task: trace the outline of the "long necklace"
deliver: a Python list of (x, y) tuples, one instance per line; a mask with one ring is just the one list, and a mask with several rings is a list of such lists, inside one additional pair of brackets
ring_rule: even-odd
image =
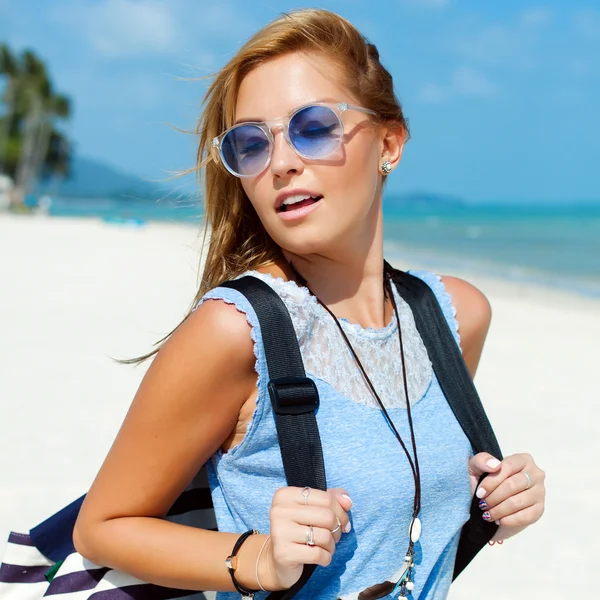
[(406, 597), (406, 593), (414, 589), (413, 575), (414, 559), (414, 547), (421, 535), (421, 523), (418, 516), (421, 508), (421, 481), (417, 450), (409, 398), (406, 371), (406, 366), (401, 325), (397, 306), (390, 282), (390, 276), (386, 269), (384, 280), (384, 298), (386, 292), (389, 294), (397, 324), (399, 339), (404, 388), (407, 407), (407, 412), (414, 458), (412, 457), (389, 415), (350, 341), (343, 329), (339, 320), (335, 315), (311, 290), (307, 282), (290, 263), (291, 268), (300, 283), (306, 287), (311, 294), (333, 319), (337, 326), (373, 395), (376, 399), (387, 422), (397, 438), (407, 457), (413, 476), (415, 484), (415, 489), (412, 518), (409, 529), (409, 543), (403, 566), (396, 572), (389, 583), (393, 584), (393, 588), (387, 594), (400, 590), (400, 597)]

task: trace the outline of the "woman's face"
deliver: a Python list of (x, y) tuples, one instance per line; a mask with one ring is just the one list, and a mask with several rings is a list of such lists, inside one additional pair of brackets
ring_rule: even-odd
[[(350, 110), (342, 114), (344, 134), (340, 148), (325, 159), (311, 160), (299, 156), (286, 142), (280, 126), (273, 126), (274, 145), (270, 164), (260, 175), (241, 179), (243, 188), (270, 236), (283, 250), (296, 255), (327, 254), (357, 241), (357, 236), (372, 236), (380, 206), (382, 180), (379, 170), (384, 150), (383, 135), (380, 128), (374, 126), (366, 113)], [(294, 53), (269, 61), (250, 72), (241, 83), (236, 105), (236, 120), (266, 121), (288, 115), (300, 106), (314, 102), (346, 102), (351, 105), (361, 105), (338, 82), (338, 77), (326, 59), (314, 54)], [(288, 205), (283, 210), (281, 204), (287, 197), (319, 198)]]

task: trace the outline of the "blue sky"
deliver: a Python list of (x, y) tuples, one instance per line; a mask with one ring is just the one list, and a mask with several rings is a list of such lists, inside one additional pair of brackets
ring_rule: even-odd
[(162, 178), (165, 171), (185, 169), (194, 164), (194, 140), (169, 126), (191, 130), (198, 115), (206, 82), (185, 80), (210, 74), (226, 61), (249, 35), (283, 11), (304, 6), (317, 6), (338, 12), (354, 23), (378, 47), (383, 61), (391, 72), (414, 135), (406, 150), (402, 165), (391, 177), (389, 192), (428, 191), (454, 195), (475, 202), (562, 202), (600, 200), (600, 8), (598, 0), (517, 1), (445, 0), (330, 0), (305, 4), (281, 0), (255, 1), (245, 0), (0, 0), (0, 39), (18, 50), (31, 46), (47, 61), (57, 89), (73, 97), (75, 113), (67, 128), (79, 154), (97, 159), (147, 178)]

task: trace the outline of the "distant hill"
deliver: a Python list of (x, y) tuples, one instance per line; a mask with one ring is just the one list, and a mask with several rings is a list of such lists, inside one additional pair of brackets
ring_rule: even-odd
[(149, 182), (136, 175), (130, 174), (95, 160), (81, 157), (74, 157), (71, 166), (71, 175), (59, 183), (53, 182), (44, 183), (39, 186), (38, 193), (45, 193), (65, 197), (90, 198), (126, 198), (155, 200), (164, 196), (169, 188), (165, 185)]

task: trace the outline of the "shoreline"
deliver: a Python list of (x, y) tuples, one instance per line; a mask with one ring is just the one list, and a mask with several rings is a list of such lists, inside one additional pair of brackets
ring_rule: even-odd
[(575, 277), (567, 277), (560, 271), (552, 272), (526, 267), (505, 264), (499, 261), (487, 260), (478, 260), (456, 254), (444, 256), (438, 250), (428, 247), (420, 247), (384, 238), (384, 253), (389, 256), (390, 262), (418, 264), (427, 269), (432, 269), (464, 278), (473, 277), (478, 279), (499, 281), (528, 288), (561, 292), (568, 295), (600, 302), (600, 270), (597, 282)]
[[(600, 303), (600, 273), (598, 273), (598, 282), (575, 277), (567, 278), (559, 271), (553, 273), (529, 267), (512, 266), (498, 261), (478, 261), (459, 254), (442, 256), (440, 251), (428, 246), (420, 247), (388, 238), (384, 238), (384, 253), (388, 261), (399, 268), (417, 270), (422, 269), (475, 281), (488, 283), (492, 282), (496, 285), (508, 286), (512, 289), (519, 289), (521, 294), (536, 295), (545, 292), (561, 295), (566, 300), (582, 300), (587, 304)], [(203, 225), (199, 222), (188, 222), (171, 219), (141, 219), (134, 217), (102, 217), (90, 215), (70, 215), (24, 214), (4, 213), (0, 212), (0, 219), (44, 219), (61, 222), (94, 222), (110, 227), (134, 230), (147, 228), (164, 227), (187, 232), (192, 230), (201, 235)], [(184, 236), (189, 239), (189, 233)]]

